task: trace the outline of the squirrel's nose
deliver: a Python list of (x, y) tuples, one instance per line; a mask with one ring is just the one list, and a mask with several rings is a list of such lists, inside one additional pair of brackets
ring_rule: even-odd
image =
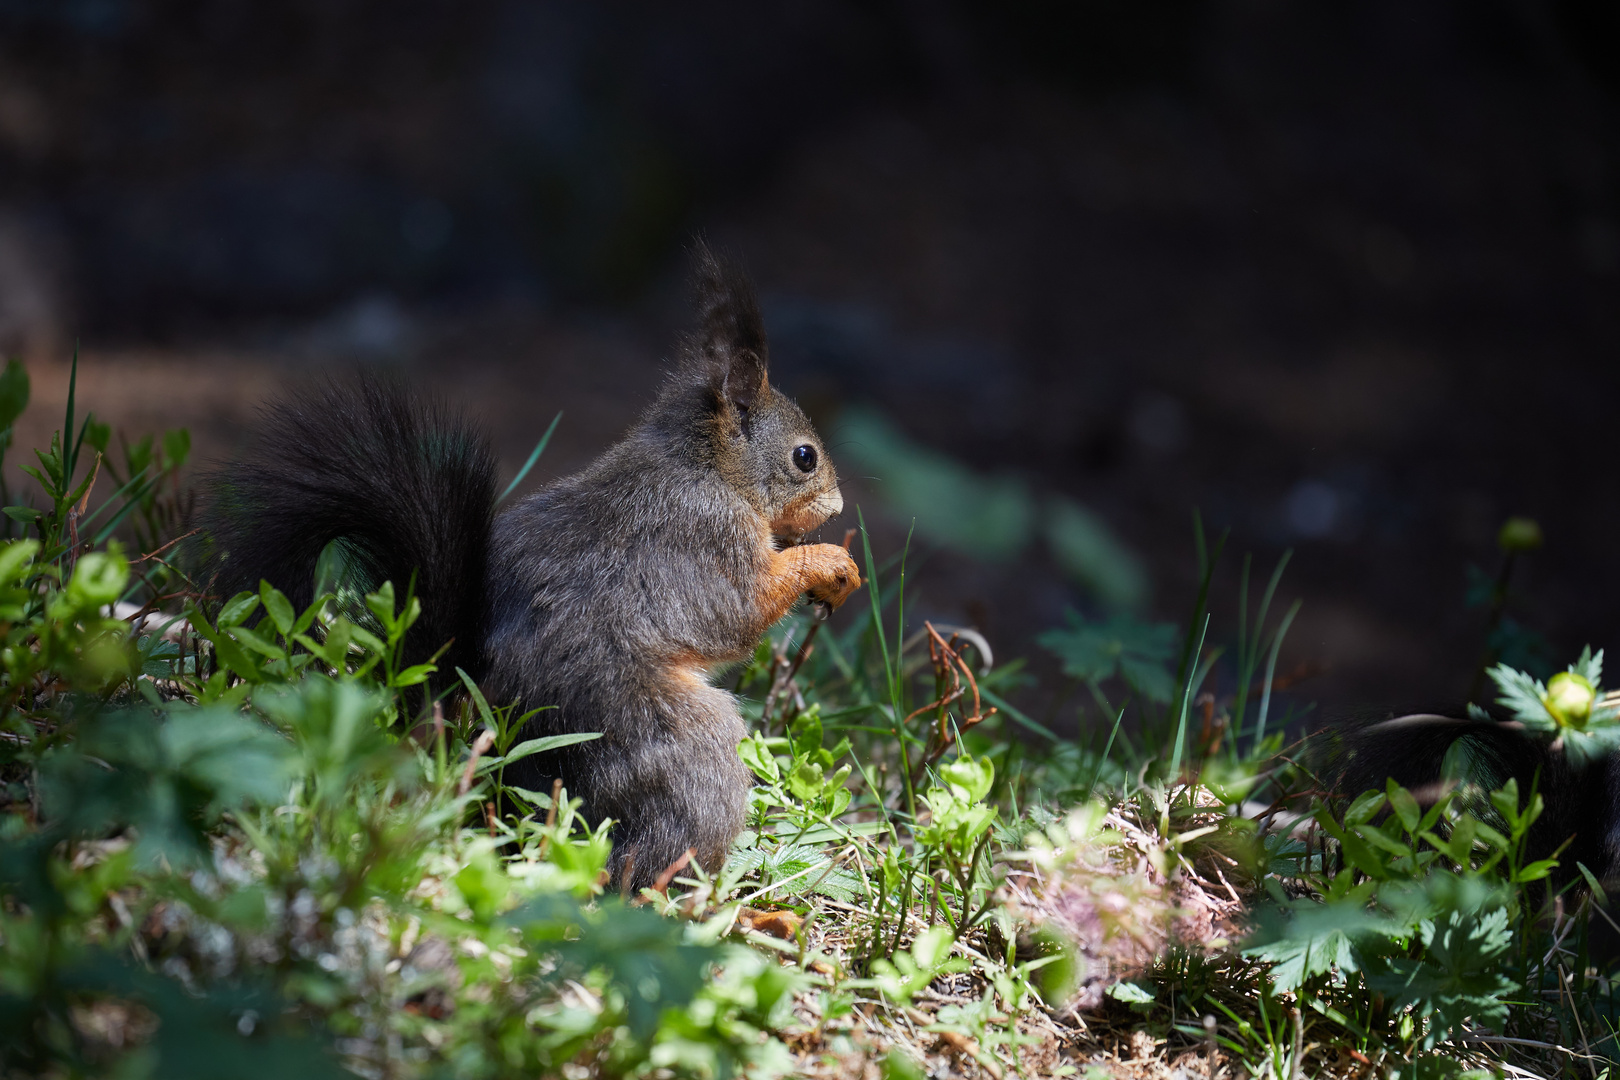
[(840, 490), (836, 487), (830, 491), (823, 493), (815, 499), (814, 505), (817, 512), (827, 518), (835, 517), (842, 512), (843, 502)]

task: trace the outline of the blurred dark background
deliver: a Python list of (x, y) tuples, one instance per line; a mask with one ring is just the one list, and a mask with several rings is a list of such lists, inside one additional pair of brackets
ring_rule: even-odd
[(284, 379), (357, 361), (404, 367), (486, 415), (512, 467), (559, 408), (566, 418), (536, 480), (588, 461), (650, 396), (683, 314), (682, 245), (698, 230), (743, 259), (760, 282), (773, 335), (774, 373), (835, 435), (835, 458), (890, 551), (918, 515), (917, 615), (977, 624), (1012, 655), (1071, 608), (1184, 619), (1194, 593), (1191, 511), (1232, 535), (1215, 593), (1214, 637), (1231, 636), (1241, 553), (1266, 572), (1285, 548), (1297, 550), (1279, 595), (1306, 601), (1283, 654), (1292, 696), (1325, 712), (1463, 696), (1484, 643), (1486, 613), (1467, 604), (1470, 584), (1497, 572), (1496, 529), (1510, 513), (1538, 519), (1547, 545), (1520, 565), (1508, 612), (1526, 629), (1516, 645), (1560, 666), (1584, 643), (1614, 644), (1617, 510), (1612, 472), (1620, 327), (1620, 2), (1456, 0), (1345, 3), (1272, 0), (892, 0), (668, 5), (627, 0), (0, 0), (0, 347), (29, 357), (37, 401), (18, 441), (49, 436), (73, 343), (83, 343), (83, 401), (130, 432), (188, 423), (204, 455), (229, 453), (255, 403)]

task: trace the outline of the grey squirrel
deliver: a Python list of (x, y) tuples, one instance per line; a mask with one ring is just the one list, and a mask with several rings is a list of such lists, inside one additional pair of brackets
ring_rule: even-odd
[(213, 594), (225, 599), (266, 579), (300, 605), (311, 602), (317, 559), (334, 540), (360, 585), (414, 582), (424, 615), (406, 641), (411, 660), (418, 663), (449, 642), (438, 678), (465, 667), (492, 703), (539, 709), (523, 736), (598, 731), (603, 737), (514, 763), (508, 781), (548, 793), (555, 777), (583, 801), (588, 820), (614, 819), (612, 874), (622, 889), (648, 885), (691, 849), (699, 865), (716, 872), (744, 821), (750, 775), (736, 752), (745, 728), (732, 695), (708, 683), (711, 668), (748, 657), (763, 634), (803, 597), (835, 609), (862, 581), (845, 548), (800, 541), (843, 507), (835, 470), (816, 431), (796, 404), (770, 384), (763, 320), (748, 280), (699, 242), (694, 249), (699, 328), (681, 342), (679, 362), (657, 398), (624, 437), (590, 466), (496, 512), (494, 457), (483, 434), (440, 405), (376, 378), (320, 383), (268, 408), (251, 449), (210, 478), (204, 521), (212, 540)]

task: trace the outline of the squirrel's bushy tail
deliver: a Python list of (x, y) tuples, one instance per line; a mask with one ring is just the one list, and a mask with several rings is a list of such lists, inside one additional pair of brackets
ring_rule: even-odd
[(423, 613), (407, 639), (407, 659), (418, 663), (453, 641), (439, 663), (439, 686), (460, 666), (476, 673), (485, 617), (484, 582), (495, 499), (496, 460), (484, 434), (442, 403), (417, 396), (399, 385), (370, 375), (316, 382), (264, 409), (250, 450), (207, 478), (203, 524), (212, 541), (204, 581), (220, 601), (268, 580), (301, 610), (312, 601), (317, 561), (330, 543), (338, 541), (346, 583), (369, 589), (391, 580), (401, 599), (413, 577)]
[(1620, 872), (1620, 846), (1611, 834), (1620, 820), (1620, 754), (1581, 767), (1513, 724), (1425, 712), (1362, 725), (1346, 725), (1332, 734), (1312, 765), (1346, 804), (1366, 790), (1384, 791), (1389, 778), (1412, 791), (1426, 805), (1455, 781), (1466, 781), (1485, 791), (1494, 791), (1513, 778), (1525, 803), (1533, 790), (1543, 799), (1543, 812), (1529, 829), (1528, 858), (1549, 858), (1567, 840), (1573, 838), (1552, 878), (1560, 883), (1576, 879), (1575, 863), (1579, 861), (1606, 879)]

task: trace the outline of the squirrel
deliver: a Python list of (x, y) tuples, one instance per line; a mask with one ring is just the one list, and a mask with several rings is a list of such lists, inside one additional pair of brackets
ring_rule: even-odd
[(252, 448), (208, 479), (204, 525), (212, 540), (212, 594), (225, 598), (267, 580), (299, 605), (312, 602), (317, 560), (334, 542), (356, 586), (414, 582), (423, 615), (406, 639), (408, 660), (419, 663), (450, 642), (439, 662), (439, 689), (463, 666), (492, 703), (536, 710), (522, 737), (593, 732), (602, 737), (517, 761), (506, 774), (514, 785), (547, 792), (559, 778), (592, 823), (613, 819), (612, 882), (628, 892), (652, 883), (688, 853), (708, 872), (717, 872), (744, 822), (751, 777), (736, 750), (746, 731), (733, 696), (709, 682), (711, 670), (749, 657), (763, 634), (805, 596), (823, 610), (839, 606), (862, 582), (845, 547), (801, 541), (843, 508), (836, 471), (809, 419), (768, 377), (768, 346), (761, 312), (746, 276), (699, 241), (693, 251), (698, 299), (697, 329), (680, 340), (678, 362), (656, 399), (621, 440), (590, 465), (496, 512), (495, 459), (485, 434), (445, 407), (378, 378), (324, 382), (268, 407)]

